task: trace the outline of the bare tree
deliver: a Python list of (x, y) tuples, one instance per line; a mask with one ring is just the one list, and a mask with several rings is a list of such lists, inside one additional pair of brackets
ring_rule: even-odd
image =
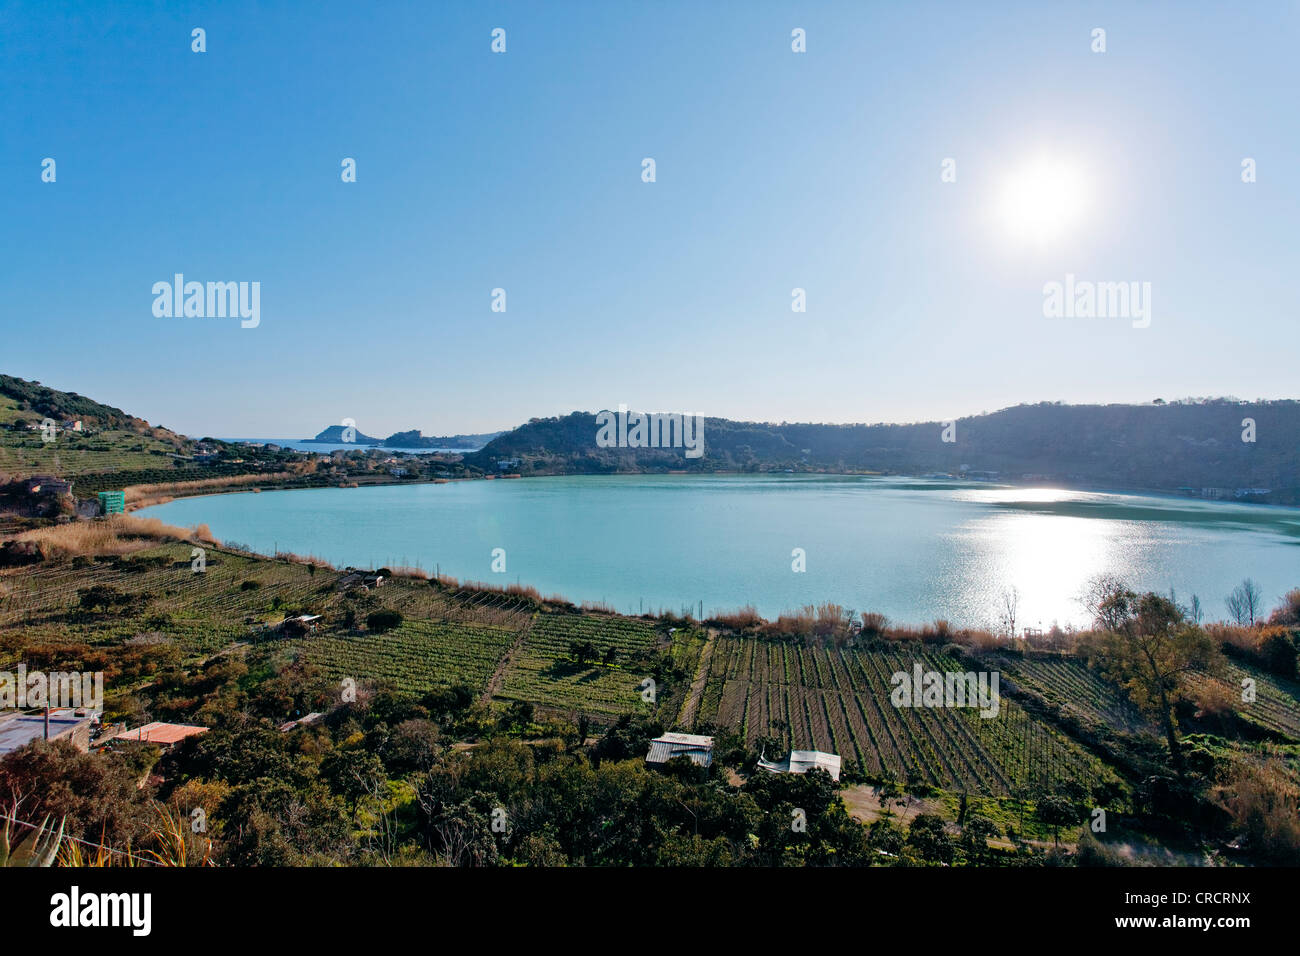
[(1016, 635), (1016, 622), (1019, 598), (1020, 596), (1018, 590), (1014, 585), (1003, 590), (1000, 597), (1000, 623), (1006, 630), (1010, 639), (1014, 639)]
[(1240, 583), (1225, 600), (1230, 615), (1238, 625), (1247, 626), (1253, 626), (1261, 610), (1262, 599), (1259, 587), (1252, 579), (1247, 578)]
[(1103, 630), (1113, 632), (1119, 630), (1129, 615), (1136, 597), (1118, 576), (1106, 572), (1095, 576), (1088, 581), (1081, 601), (1093, 619), (1095, 626)]

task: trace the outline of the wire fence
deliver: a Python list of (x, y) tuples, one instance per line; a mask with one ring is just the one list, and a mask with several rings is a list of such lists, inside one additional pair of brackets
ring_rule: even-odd
[[(61, 841), (67, 841), (87, 847), (104, 851), (114, 855), (125, 857), (139, 864), (154, 866), (159, 865), (158, 861), (134, 855), (127, 851), (114, 848), (103, 844), (85, 840), (65, 834), (61, 835)], [(47, 826), (34, 824), (0, 812), (0, 819), (39, 832), (43, 830), (49, 830)]]

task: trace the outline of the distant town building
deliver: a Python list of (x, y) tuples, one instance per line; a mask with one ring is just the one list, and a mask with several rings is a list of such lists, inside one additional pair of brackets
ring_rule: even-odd
[(760, 759), (757, 766), (772, 772), (801, 774), (816, 768), (823, 769), (837, 782), (840, 778), (842, 761), (840, 755), (813, 750), (792, 750), (785, 759), (778, 761)]
[(710, 736), (676, 733), (667, 733), (650, 741), (650, 747), (646, 759), (647, 764), (661, 765), (676, 757), (683, 756), (702, 767), (709, 767), (712, 761), (714, 738)]
[(103, 515), (125, 513), (125, 491), (102, 491), (97, 494)]

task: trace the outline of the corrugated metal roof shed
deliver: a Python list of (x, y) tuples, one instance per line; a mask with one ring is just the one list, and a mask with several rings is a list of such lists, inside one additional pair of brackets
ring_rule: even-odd
[(646, 759), (651, 764), (664, 763), (675, 757), (684, 756), (699, 766), (707, 767), (711, 765), (714, 739), (709, 736), (678, 733), (668, 733), (651, 741)]

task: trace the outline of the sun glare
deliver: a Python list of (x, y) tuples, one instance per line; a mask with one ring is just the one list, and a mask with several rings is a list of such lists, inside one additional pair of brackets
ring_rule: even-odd
[(1007, 232), (1017, 240), (1047, 242), (1061, 238), (1081, 222), (1086, 208), (1088, 185), (1085, 177), (1077, 165), (1057, 157), (1041, 155), (1013, 169), (1004, 184), (998, 199), (998, 215)]

